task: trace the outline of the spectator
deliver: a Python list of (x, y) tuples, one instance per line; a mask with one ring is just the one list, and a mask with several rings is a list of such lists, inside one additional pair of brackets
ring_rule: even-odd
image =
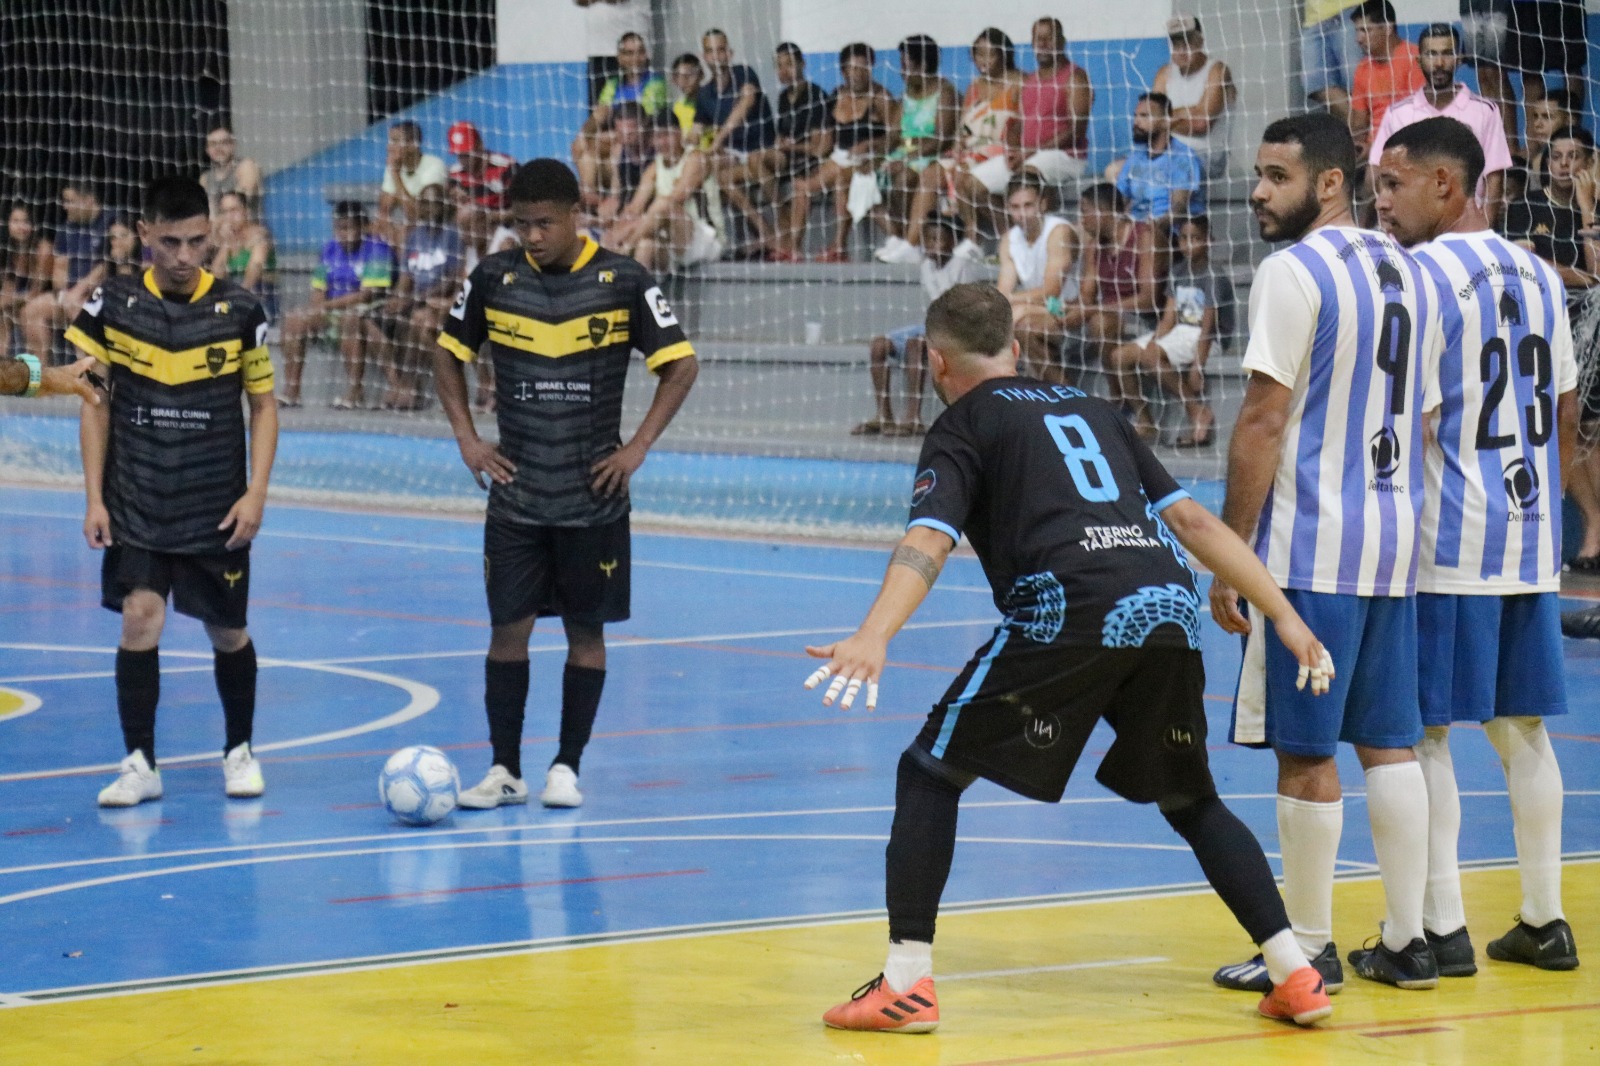
[(857, 42), (846, 45), (839, 54), (842, 83), (828, 102), (830, 155), (813, 174), (793, 184), (788, 205), (788, 229), (777, 240), (775, 257), (781, 260), (799, 256), (812, 197), (832, 190), (837, 222), (829, 248), (815, 256), (818, 262), (841, 262), (847, 260), (846, 246), (853, 218), (849, 202), (850, 183), (860, 174), (872, 174), (879, 158), (887, 152), (898, 118), (894, 101), (885, 88), (873, 79), (874, 52), (867, 44)]
[(1007, 163), (1013, 172), (1025, 168), (1040, 176), (1046, 182), (1055, 186), (1084, 175), (1088, 146), (1088, 124), (1095, 94), (1085, 71), (1066, 57), (1064, 29), (1059, 19), (1047, 17), (1036, 20), (1032, 28), (1032, 43), (1038, 68), (1022, 80), (1019, 102), (1020, 122), (1012, 127), (1017, 135), (1017, 146), (1011, 150)]
[(236, 142), (232, 132), (227, 126), (217, 126), (206, 135), (205, 151), (212, 165), (198, 178), (209, 199), (212, 215), (216, 216), (222, 195), (231, 192), (238, 192), (246, 198), (247, 207), (253, 212), (259, 211), (262, 199), (262, 176), (258, 164), (249, 158), (236, 158)]
[[(416, 121), (404, 120), (389, 127), (387, 159), (379, 198), (377, 236), (393, 246), (402, 243), (406, 229), (416, 218), (417, 199), (424, 188), (437, 185), (443, 190), (448, 186), (449, 177), (446, 165), (440, 157), (422, 152), (422, 130)], [(397, 223), (393, 217), (397, 208), (401, 213), (401, 221)]]
[(799, 181), (812, 174), (829, 154), (829, 101), (825, 92), (805, 78), (804, 55), (796, 44), (783, 41), (775, 50), (775, 67), (778, 80), (784, 87), (778, 98), (774, 146), (751, 153), (749, 165), (752, 178), (760, 189), (765, 202), (778, 208), (778, 238), (769, 248), (771, 258), (780, 260), (791, 257), (793, 251), (784, 247), (784, 213), (788, 208), (780, 199), (780, 183)]
[(607, 81), (618, 75), (620, 68), (614, 49), (620, 38), (629, 33), (644, 36), (649, 34), (651, 18), (649, 0), (574, 0), (577, 6), (584, 9), (584, 36), (588, 57), (588, 103), (592, 107), (597, 103)]
[(1360, 58), (1352, 24), (1343, 14), (1347, 9), (1357, 6), (1363, 0), (1304, 0), (1300, 43), (1300, 79), (1305, 97), (1326, 109), (1342, 122), (1350, 123), (1352, 72)]
[[(921, 418), (926, 354), (924, 323), (917, 322), (875, 337), (869, 346), (870, 370), (876, 405), (876, 416), (852, 428), (852, 435), (921, 436), (927, 432)], [(969, 236), (959, 240), (953, 221), (943, 218), (930, 219), (925, 232), (926, 257), (921, 261), (921, 283), (929, 304), (955, 285), (983, 281), (986, 277), (983, 252)], [(892, 363), (902, 363), (905, 383), (905, 420), (894, 420), (892, 393)]]
[[(1517, 146), (1516, 96), (1505, 64), (1512, 59), (1508, 44), (1512, 18), (1512, 0), (1460, 0), (1459, 11), (1463, 40), (1461, 44), (1464, 62), (1476, 68), (1481, 95), (1499, 109), (1505, 136), (1512, 147)], [(1531, 137), (1531, 110), (1528, 116)]]
[(1179, 16), (1168, 21), (1167, 26), (1171, 61), (1158, 71), (1153, 86), (1153, 91), (1166, 96), (1171, 103), (1171, 128), (1174, 139), (1192, 149), (1200, 159), (1207, 177), (1217, 179), (1225, 176), (1227, 170), (1230, 130), (1230, 113), (1237, 101), (1237, 92), (1231, 71), (1225, 63), (1208, 56), (1199, 19), (1193, 16)]
[(698, 92), (696, 124), (702, 136), (709, 130), (711, 137), (707, 150), (720, 189), (760, 242), (768, 237), (765, 222), (751, 204), (746, 191), (753, 179), (747, 163), (750, 154), (771, 146), (775, 138), (771, 109), (755, 72), (748, 66), (733, 63), (734, 52), (724, 31), (712, 28), (702, 36), (702, 54), (711, 78)]
[(218, 277), (230, 279), (259, 297), (270, 319), (275, 319), (278, 312), (277, 287), (277, 264), (273, 238), (266, 226), (252, 218), (243, 194), (231, 191), (221, 197), (214, 225), (217, 249), (211, 265), (211, 272)]
[(1526, 187), (1530, 189), (1543, 189), (1548, 182), (1548, 148), (1551, 137), (1556, 131), (1565, 127), (1582, 125), (1581, 117), (1574, 108), (1570, 94), (1564, 89), (1548, 90), (1544, 97), (1525, 105), (1527, 125), (1527, 166)]
[(457, 121), (448, 129), (447, 144), (454, 157), (448, 171), (457, 227), (466, 245), (478, 248), (486, 246), (490, 233), (508, 220), (508, 191), (517, 164), (511, 156), (487, 149), (478, 128), (469, 121)]
[(108, 229), (102, 253), (105, 277), (141, 275), (145, 267), (145, 250), (133, 221), (120, 216), (113, 220)]
[(1127, 200), (1129, 217), (1148, 235), (1152, 248), (1165, 257), (1175, 222), (1184, 218), (1206, 214), (1204, 166), (1194, 151), (1171, 135), (1171, 106), (1166, 96), (1150, 91), (1139, 96), (1135, 111), (1132, 134), (1133, 150), (1118, 171), (1115, 185)]
[(1231, 280), (1210, 262), (1209, 220), (1203, 216), (1184, 220), (1179, 227), (1177, 245), (1180, 258), (1168, 277), (1168, 296), (1157, 328), (1109, 351), (1106, 368), (1112, 373), (1110, 401), (1123, 407), (1141, 438), (1153, 443), (1159, 435), (1143, 395), (1142, 380), (1153, 376), (1161, 391), (1185, 403), (1187, 426), (1174, 443), (1180, 448), (1207, 447), (1214, 443), (1215, 415), (1206, 400), (1204, 368), (1214, 346), (1224, 345), (1235, 329), (1235, 296)]
[(628, 101), (616, 106), (613, 116), (612, 148), (602, 172), (601, 188), (603, 196), (596, 211), (596, 221), (603, 233), (614, 225), (620, 212), (632, 199), (640, 185), (643, 174), (654, 154), (651, 129), (654, 124), (636, 102)]
[(1366, 0), (1349, 13), (1358, 44), (1365, 56), (1356, 67), (1352, 91), (1350, 126), (1359, 151), (1364, 150), (1372, 133), (1381, 123), (1390, 105), (1422, 88), (1425, 80), (1420, 68), (1416, 49), (1397, 34), (1395, 9), (1389, 0)]
[(592, 109), (571, 146), (572, 155), (585, 208), (594, 209), (604, 197), (600, 185), (600, 172), (610, 157), (614, 146), (612, 128), (614, 108), (624, 103), (637, 104), (649, 118), (669, 105), (667, 86), (660, 74), (651, 69), (649, 51), (644, 38), (639, 33), (626, 33), (617, 43), (618, 73), (606, 80)]
[(718, 226), (722, 218), (719, 190), (706, 153), (698, 149), (686, 149), (675, 119), (665, 114), (656, 117), (653, 133), (655, 156), (644, 172), (636, 194), (619, 219), (611, 244), (655, 273), (719, 259), (725, 243)]
[(287, 315), (282, 339), (286, 388), (280, 405), (291, 408), (300, 406), (301, 384), (306, 345), (311, 336), (334, 327), (347, 373), (347, 389), (331, 406), (343, 410), (361, 407), (367, 344), (384, 342), (369, 314), (375, 303), (393, 287), (395, 268), (393, 249), (381, 238), (368, 232), (365, 210), (359, 201), (341, 201), (334, 206), (333, 237), (324, 247), (312, 280), (311, 304)]
[(415, 411), (423, 407), (425, 391), (420, 386), (421, 371), (440, 331), (442, 315), (448, 310), (464, 278), (464, 246), (462, 236), (451, 220), (452, 206), (442, 190), (430, 187), (419, 196), (418, 221), (409, 232), (396, 286), (374, 315), (386, 350), (378, 361), (385, 366), (388, 386), (383, 405), (386, 410)]
[(1510, 5), (1510, 29), (1507, 52), (1517, 70), (1521, 73), (1525, 105), (1541, 100), (1547, 92), (1545, 79), (1548, 72), (1561, 72), (1571, 102), (1581, 108), (1587, 94), (1583, 72), (1587, 64), (1586, 17), (1584, 0), (1514, 0)]
[(7, 225), (4, 241), (0, 245), (0, 356), (10, 355), (24, 305), (31, 299), (47, 292), (52, 278), (53, 243), (36, 224), (32, 210), (25, 203), (14, 203), (7, 214)]
[(1600, 270), (1595, 240), (1588, 235), (1594, 230), (1596, 215), (1596, 183), (1593, 171), (1595, 141), (1585, 128), (1568, 126), (1553, 133), (1548, 151), (1548, 182), (1544, 190), (1530, 190), (1523, 199), (1510, 205), (1507, 214), (1504, 235), (1555, 266), (1568, 290), (1569, 299), (1577, 302), (1594, 283)]
[(1492, 225), (1498, 226), (1503, 215), (1505, 171), (1511, 166), (1512, 160), (1497, 106), (1454, 80), (1461, 61), (1458, 54), (1459, 34), (1449, 23), (1433, 23), (1421, 31), (1417, 42), (1420, 70), (1426, 82), (1416, 93), (1392, 103), (1378, 126), (1368, 156), (1369, 174), (1375, 175), (1385, 145), (1395, 130), (1432, 117), (1451, 117), (1470, 127), (1482, 148), (1486, 165), (1476, 193), (1485, 207)]
[(1065, 319), (1082, 351), (1068, 358), (1086, 365), (1103, 364), (1112, 347), (1155, 327), (1161, 281), (1157, 255), (1146, 238), (1150, 227), (1137, 224), (1128, 217), (1128, 201), (1115, 185), (1101, 182), (1084, 190), (1079, 198), (1079, 230), (1084, 241), (1078, 298)]
[(704, 68), (696, 54), (686, 52), (679, 55), (674, 61), (671, 70), (671, 81), (677, 97), (670, 106), (680, 125), (686, 143), (697, 137), (698, 141), (697, 147), (709, 149), (714, 131), (704, 127), (699, 133), (695, 132), (699, 110), (699, 94), (704, 85), (705, 77)]
[(85, 301), (104, 277), (103, 251), (112, 216), (102, 208), (97, 192), (88, 184), (75, 182), (64, 185), (60, 194), (65, 220), (57, 229), (53, 246), (51, 289), (31, 297), (23, 306), (21, 316), (25, 347), (46, 362), (52, 351), (55, 331), (63, 329), (75, 319)]
[(1000, 243), (1000, 272), (997, 286), (1011, 304), (1016, 335), (1021, 348), (1023, 373), (1056, 384), (1068, 380), (1060, 354), (1068, 330), (1082, 325), (1077, 303), (1082, 238), (1073, 224), (1054, 214), (1054, 191), (1036, 175), (1024, 173), (1012, 180), (1007, 197), (1007, 213), (1011, 226)]
[(923, 251), (906, 239), (914, 196), (921, 176), (929, 165), (954, 151), (960, 118), (960, 98), (952, 82), (939, 76), (940, 48), (932, 37), (920, 33), (903, 39), (898, 48), (905, 93), (900, 104), (900, 144), (888, 156), (880, 178), (887, 195), (887, 206), (882, 215), (889, 236), (874, 255), (884, 262), (919, 262)]

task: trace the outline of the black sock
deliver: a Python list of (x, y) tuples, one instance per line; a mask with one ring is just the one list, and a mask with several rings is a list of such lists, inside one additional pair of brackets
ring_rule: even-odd
[(154, 739), (155, 716), (160, 693), (159, 652), (156, 647), (146, 651), (134, 651), (118, 647), (115, 669), (118, 712), (127, 752), (142, 751), (150, 767), (155, 768)]
[(234, 652), (214, 651), (214, 679), (225, 717), (225, 753), (252, 740), (258, 669), (256, 652), (252, 641), (248, 640), (242, 647)]
[(936, 775), (909, 752), (902, 754), (897, 773), (895, 813), (886, 854), (886, 893), (890, 940), (932, 942), (939, 902), (950, 872), (957, 831), (958, 805), (964, 788)]
[(525, 708), (529, 686), (530, 668), (528, 660), (502, 661), (486, 658), (485, 669), (485, 702), (494, 763), (503, 766), (516, 778), (522, 778), (520, 755)]
[(1290, 926), (1286, 910), (1259, 842), (1245, 825), (1214, 795), (1185, 807), (1162, 814), (1192, 848), (1210, 885), (1257, 945)]
[(578, 773), (580, 759), (591, 735), (606, 677), (606, 670), (578, 666), (568, 663), (565, 667), (563, 678), (562, 708), (558, 752), (552, 764), (563, 763)]

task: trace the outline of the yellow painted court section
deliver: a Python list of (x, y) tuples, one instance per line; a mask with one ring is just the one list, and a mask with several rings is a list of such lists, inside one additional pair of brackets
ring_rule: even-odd
[(0, 687), (0, 720), (28, 713), (40, 706), (40, 702), (37, 697), (30, 693), (4, 687)]
[[(1568, 864), (1563, 896), (1586, 967), (1564, 975), (1486, 961), (1482, 946), (1507, 929), (1518, 901), (1515, 871), (1472, 872), (1464, 877), (1481, 969), (1475, 978), (1444, 981), (1435, 992), (1403, 992), (1348, 977), (1331, 1023), (1311, 1033), (1258, 1018), (1253, 995), (1216, 990), (1208, 981), (1214, 966), (1246, 957), (1251, 948), (1210, 894), (949, 916), (940, 921), (937, 962), (943, 1026), (928, 1037), (829, 1032), (819, 1013), (876, 972), (883, 955), (882, 921), (686, 938), (21, 1007), (0, 1012), (0, 1062), (66, 1064), (486, 1064), (665, 1064), (782, 1066), (792, 1063), (936, 1066), (1056, 1063), (1479, 1063), (1552, 1065), (1600, 1062), (1600, 864)], [(1340, 952), (1359, 946), (1381, 915), (1381, 887), (1372, 881), (1337, 886)]]

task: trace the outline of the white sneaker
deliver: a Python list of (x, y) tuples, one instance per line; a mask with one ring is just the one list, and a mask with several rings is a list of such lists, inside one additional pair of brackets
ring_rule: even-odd
[(237, 746), (226, 754), (223, 763), (226, 795), (231, 798), (253, 798), (261, 796), (264, 791), (264, 780), (258, 761), (254, 758), (249, 742)]
[(923, 250), (901, 237), (891, 237), (873, 254), (880, 262), (904, 264), (920, 264), (925, 257)]
[(117, 808), (133, 807), (143, 802), (162, 798), (163, 789), (159, 770), (151, 769), (141, 750), (135, 750), (124, 758), (119, 765), (119, 778), (98, 793), (98, 803), (100, 807)]
[(526, 804), (528, 796), (528, 788), (522, 779), (513, 777), (504, 766), (495, 763), (479, 784), (458, 794), (457, 806), (466, 809), (493, 809), (501, 805)]
[(564, 764), (556, 763), (550, 768), (547, 774), (545, 786), (540, 796), (541, 803), (548, 808), (575, 808), (581, 806), (584, 797), (577, 787), (577, 774), (569, 767)]

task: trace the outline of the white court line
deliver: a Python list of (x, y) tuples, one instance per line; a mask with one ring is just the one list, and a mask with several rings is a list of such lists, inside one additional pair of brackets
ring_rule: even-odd
[(23, 996), (0, 993), (0, 1007), (18, 1007), (34, 1005), (35, 1001), (29, 999)]
[(1053, 973), (1161, 963), (1172, 961), (1166, 957), (1136, 957), (1124, 959), (1104, 960), (1077, 963), (981, 971), (952, 974), (939, 974), (937, 980), (942, 983), (963, 980), (974, 980), (1044, 973)]

